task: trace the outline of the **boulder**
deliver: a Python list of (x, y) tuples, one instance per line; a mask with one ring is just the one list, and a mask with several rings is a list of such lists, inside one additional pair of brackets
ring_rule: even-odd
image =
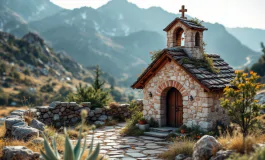
[(28, 126), (22, 125), (18, 125), (20, 126), (13, 126), (12, 129), (12, 135), (13, 135), (15, 139), (27, 141), (31, 138), (35, 137), (39, 137), (39, 130), (35, 128)]
[(30, 126), (37, 129), (41, 131), (44, 131), (45, 128), (45, 124), (41, 122), (36, 119), (33, 119), (30, 124)]
[(24, 119), (22, 117), (18, 116), (9, 116), (11, 117), (7, 117), (5, 121), (5, 126), (7, 131), (11, 131), (12, 130), (12, 126), (17, 123), (22, 122), (24, 122)]
[(193, 160), (207, 160), (211, 158), (217, 152), (221, 149), (221, 145), (220, 144), (214, 137), (208, 135), (204, 135), (200, 140), (195, 143), (194, 148), (193, 156)]
[(2, 159), (5, 160), (17, 159), (26, 160), (35, 160), (39, 159), (40, 155), (39, 153), (36, 153), (27, 148), (23, 146), (5, 146), (2, 151), (3, 154)]
[(224, 160), (228, 158), (229, 158), (229, 156), (233, 153), (235, 152), (231, 150), (221, 150), (217, 152), (215, 156), (210, 159), (213, 160)]
[(14, 110), (16, 111), (12, 111), (10, 114), (10, 115), (14, 115), (23, 116), (26, 111), (27, 110)]

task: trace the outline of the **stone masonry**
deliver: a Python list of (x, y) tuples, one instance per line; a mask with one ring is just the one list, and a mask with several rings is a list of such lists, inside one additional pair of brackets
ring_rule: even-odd
[[(148, 82), (143, 90), (144, 94), (144, 105), (143, 112), (144, 116), (148, 119), (152, 117), (156, 119), (159, 123), (161, 127), (166, 125), (166, 94), (169, 89), (173, 87), (177, 89), (181, 93), (183, 101), (183, 123), (189, 126), (194, 125), (200, 125), (200, 127), (204, 129), (208, 129), (212, 128), (215, 124), (217, 120), (223, 121), (221, 122), (225, 124), (229, 123), (229, 118), (225, 112), (225, 111), (220, 105), (219, 99), (222, 95), (222, 92), (205, 92), (203, 87), (192, 77), (188, 74), (178, 65), (172, 61), (166, 64), (163, 68), (159, 70), (153, 78)], [(150, 91), (154, 96), (152, 97), (149, 96)], [(193, 101), (190, 100), (190, 96), (194, 97)]]
[(88, 110), (88, 114), (87, 121), (96, 124), (104, 124), (106, 120), (110, 120), (114, 118), (121, 118), (123, 119), (128, 118), (132, 115), (131, 114), (128, 108), (130, 104), (121, 104), (121, 105), (117, 107), (111, 108), (107, 106), (103, 108), (97, 108), (94, 110), (91, 109), (91, 105), (90, 102), (85, 102), (80, 105), (74, 102), (53, 102), (50, 106), (46, 106), (36, 107), (36, 115), (37, 119), (47, 125), (52, 125), (58, 128), (62, 126), (65, 126), (74, 125), (81, 121), (80, 111), (84, 110)]
[[(178, 23), (172, 27), (167, 33), (167, 47), (174, 47), (178, 46), (177, 41), (176, 42), (177, 36), (176, 31), (179, 29), (183, 29), (185, 34), (184, 33), (185, 38), (185, 42), (183, 48), (189, 56), (194, 58), (201, 59), (203, 56), (203, 47), (202, 45), (198, 46), (195, 46), (195, 37), (196, 33), (199, 33), (200, 39), (200, 40), (199, 44), (203, 44), (203, 33), (204, 32), (191, 29), (183, 24), (182, 23)], [(181, 36), (180, 34), (179, 36)]]

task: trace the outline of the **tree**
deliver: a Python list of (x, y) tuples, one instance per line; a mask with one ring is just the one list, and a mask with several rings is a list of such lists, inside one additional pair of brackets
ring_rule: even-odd
[(102, 89), (102, 88), (105, 83), (105, 81), (104, 80), (100, 80), (100, 76), (102, 75), (102, 72), (98, 65), (96, 66), (95, 75), (96, 73), (93, 85), (93, 88), (96, 90)]
[(67, 100), (70, 102), (75, 102), (79, 103), (84, 102), (91, 102), (92, 108), (92, 109), (97, 108), (101, 108), (105, 106), (111, 101), (111, 97), (108, 91), (104, 91), (99, 89), (100, 90), (95, 90), (95, 88), (86, 86), (82, 86), (80, 83), (79, 86), (76, 87), (77, 91), (77, 93), (71, 93), (67, 96)]
[(243, 136), (243, 142), (245, 145), (245, 139), (248, 134), (249, 129), (255, 125), (257, 121), (256, 117), (260, 114), (260, 112), (263, 107), (263, 106), (258, 104), (258, 101), (254, 98), (257, 93), (258, 90), (264, 86), (256, 81), (260, 78), (259, 77), (255, 72), (251, 71), (250, 74), (246, 73), (242, 71), (238, 71), (236, 72), (236, 76), (234, 79), (230, 84), (234, 87), (229, 87), (227, 86), (224, 90), (224, 98), (221, 99), (221, 106), (227, 109), (229, 115), (232, 121), (240, 126)]

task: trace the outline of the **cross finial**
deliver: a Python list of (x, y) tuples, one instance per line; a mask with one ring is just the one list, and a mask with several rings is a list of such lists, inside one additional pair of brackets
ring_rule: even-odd
[(185, 16), (185, 12), (187, 12), (187, 9), (185, 9), (185, 5), (182, 5), (182, 9), (178, 11), (182, 13), (182, 14), (181, 18), (186, 19), (187, 19)]

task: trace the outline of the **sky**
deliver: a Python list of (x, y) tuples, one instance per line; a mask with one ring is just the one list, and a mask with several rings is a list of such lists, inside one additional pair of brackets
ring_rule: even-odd
[[(130, 2), (135, 4), (141, 8), (148, 8), (154, 6), (160, 7), (169, 12), (177, 13), (181, 7), (181, 5), (185, 5), (188, 10), (188, 15), (198, 18), (204, 21), (214, 23), (216, 22), (224, 25), (227, 27), (245, 27), (254, 28), (265, 29), (265, 0), (127, 0)], [(64, 8), (71, 9), (78, 8), (84, 6), (95, 8), (95, 9), (107, 3), (110, 0), (50, 0), (54, 3)]]

